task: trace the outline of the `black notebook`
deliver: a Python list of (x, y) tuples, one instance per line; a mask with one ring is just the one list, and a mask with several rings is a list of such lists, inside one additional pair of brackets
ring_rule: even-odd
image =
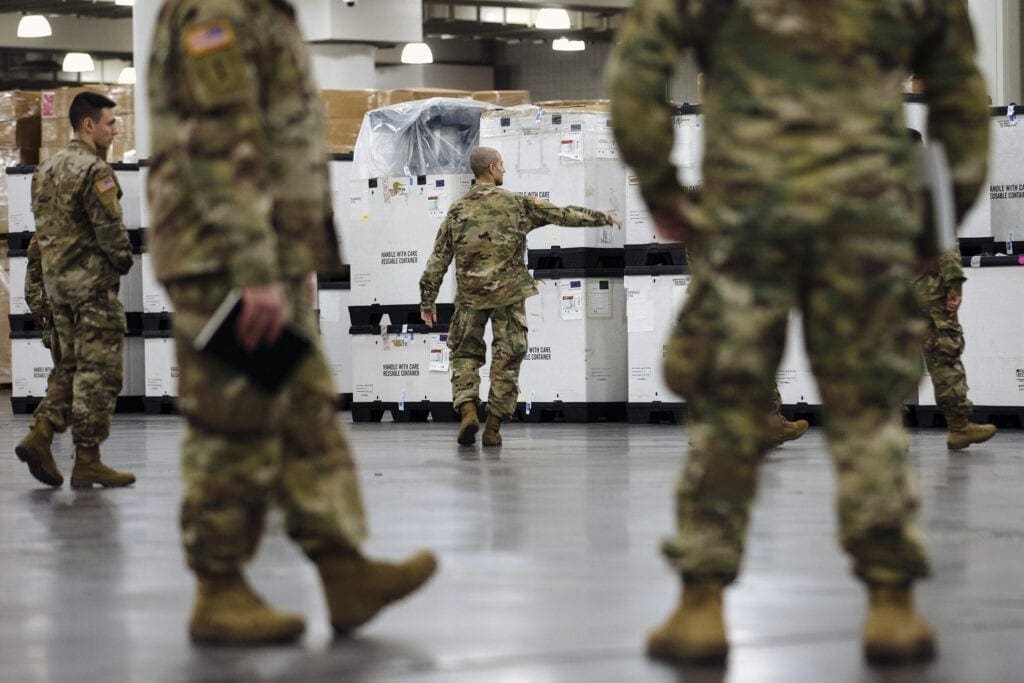
[(211, 354), (248, 377), (254, 384), (270, 392), (276, 392), (305, 357), (312, 349), (312, 342), (304, 332), (291, 323), (285, 326), (276, 342), (270, 345), (261, 345), (250, 353), (241, 345), (237, 337), (236, 324), (242, 308), (241, 293), (237, 289), (228, 295), (197, 336), (194, 346), (201, 352)]

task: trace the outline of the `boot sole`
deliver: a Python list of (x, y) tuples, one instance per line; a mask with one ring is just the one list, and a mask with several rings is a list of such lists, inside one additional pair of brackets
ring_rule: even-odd
[(479, 424), (469, 424), (465, 429), (461, 430), (457, 437), (457, 442), (462, 445), (471, 445), (475, 443), (475, 437), (479, 429)]
[(135, 480), (122, 484), (104, 484), (100, 482), (92, 481), (87, 481), (85, 482), (71, 478), (70, 487), (74, 489), (88, 489), (94, 486), (99, 486), (105, 488), (121, 488), (133, 485)]
[(686, 651), (682, 651), (673, 647), (647, 644), (646, 654), (649, 659), (675, 664), (682, 664), (701, 667), (721, 667), (726, 664), (728, 656), (728, 646), (703, 648)]
[(934, 660), (936, 655), (936, 649), (934, 643), (930, 641), (923, 641), (916, 644), (909, 649), (894, 648), (890, 646), (866, 644), (864, 648), (865, 658), (869, 664), (880, 666), (894, 666), (927, 662)]
[(249, 646), (271, 644), (290, 644), (298, 640), (304, 632), (305, 626), (298, 629), (280, 633), (256, 636), (243, 636), (236, 634), (227, 634), (222, 631), (210, 630), (210, 631), (190, 629), (190, 638), (192, 642), (198, 645), (229, 646)]
[(28, 466), (31, 475), (38, 481), (51, 487), (58, 488), (63, 485), (63, 477), (58, 478), (54, 477), (42, 468), (39, 457), (29, 449), (19, 444), (15, 449), (16, 456)]
[(967, 448), (973, 444), (980, 444), (985, 442), (989, 440), (994, 437), (996, 433), (994, 433), (983, 438), (979, 440), (974, 441), (970, 441), (962, 445), (958, 444), (953, 444), (947, 441), (947, 448), (950, 450), (963, 450)]

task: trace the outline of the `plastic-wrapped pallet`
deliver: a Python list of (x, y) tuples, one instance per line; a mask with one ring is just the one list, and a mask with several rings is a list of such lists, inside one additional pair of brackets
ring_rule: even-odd
[(626, 336), (626, 302), (621, 271), (539, 271), (534, 272), (541, 294), (525, 300), (530, 344), (520, 372), (520, 401), (523, 405), (525, 419), (532, 422), (558, 418), (573, 422), (588, 422), (600, 420), (624, 420), (626, 416), (627, 388), (627, 355), (622, 343)]
[(665, 385), (663, 374), (663, 362), (665, 347), (677, 316), (686, 298), (691, 279), (685, 267), (662, 268), (659, 273), (627, 274), (624, 279), (627, 299), (628, 399), (629, 422), (642, 423), (667, 421), (679, 423), (683, 420), (684, 400)]
[[(541, 106), (525, 105), (484, 113), (481, 123), (481, 145), (497, 149), (502, 155), (505, 168), (504, 187), (512, 191), (548, 200), (560, 206), (571, 205), (582, 206), (622, 217), (627, 215), (628, 186), (626, 169), (619, 158), (606, 103), (593, 102), (570, 106)], [(572, 249), (604, 249), (621, 250), (624, 244), (623, 231), (610, 226), (599, 228), (568, 228), (549, 226), (530, 233), (527, 243), (529, 250)], [(581, 261), (563, 266), (616, 265), (607, 261), (600, 264)]]

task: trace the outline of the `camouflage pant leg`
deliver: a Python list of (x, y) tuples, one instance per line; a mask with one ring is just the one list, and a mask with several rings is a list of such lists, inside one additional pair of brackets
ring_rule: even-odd
[[(182, 450), (184, 490), (181, 518), (184, 546), (189, 565), (196, 570), (223, 571), (233, 569), (253, 555), (262, 534), (265, 512), (272, 503), (280, 503), (285, 511), (289, 533), (310, 553), (325, 547), (356, 547), (365, 535), (365, 521), (354, 467), (331, 404), (323, 383), (330, 380), (320, 348), (303, 362), (281, 392), (273, 396), (257, 388), (228, 366), (193, 350), (191, 341), (231, 288), (225, 280), (212, 277), (170, 283), (167, 289), (175, 308), (175, 333), (179, 371), (179, 407), (187, 422)], [(294, 283), (287, 289), (298, 323), (309, 330), (312, 317), (304, 283)]]
[(934, 286), (936, 279), (922, 278), (914, 282), (917, 303), (927, 322), (927, 329), (923, 347), (924, 357), (933, 385), (937, 404), (947, 418), (970, 420), (974, 407), (967, 397), (968, 389), (964, 367), (961, 359), (964, 348), (963, 330), (959, 323), (957, 313), (949, 313), (946, 307), (947, 290)]
[(50, 321), (44, 334), (44, 345), (48, 344), (54, 365), (47, 381), (46, 395), (34, 412), (33, 424), (42, 419), (47, 420), (57, 433), (66, 431), (70, 418), (75, 362), (74, 354), (64, 355), (61, 349), (61, 338), (57, 331), (57, 314), (61, 317), (60, 326), (66, 330), (64, 338), (70, 340), (73, 327), (73, 311), (71, 307), (55, 307), (50, 313)]
[(489, 317), (489, 310), (475, 310), (457, 307), (451, 321), (447, 344), (451, 352), (452, 389), (453, 405), (457, 412), (464, 403), (471, 402), (479, 406), (480, 401), (479, 392), (480, 377), (479, 370), (486, 362), (486, 345), (484, 339), (485, 326)]
[(769, 422), (766, 408), (771, 405), (772, 379), (783, 351), (787, 318), (794, 296), (784, 282), (772, 282), (764, 277), (750, 278), (747, 253), (735, 265), (726, 260), (691, 281), (690, 292), (665, 351), (665, 378), (669, 387), (686, 398), (689, 414), (689, 436), (693, 445), (676, 487), (677, 534), (663, 543), (663, 551), (672, 566), (685, 577), (729, 582), (735, 579), (742, 557), (748, 520)]
[(520, 367), (528, 349), (525, 302), (490, 310), (493, 339), (492, 346), (490, 379), (491, 383), (488, 401), (488, 413), (504, 421), (510, 420), (515, 411), (519, 391), (518, 382)]
[(72, 436), (75, 444), (81, 446), (97, 446), (108, 437), (117, 397), (122, 388), (125, 321), (123, 307), (114, 291), (110, 291), (94, 299), (74, 306), (53, 306), (54, 321), (60, 348), (60, 373), (54, 381), (54, 400), (46, 409), (48, 419), (60, 411), (66, 414), (67, 382), (70, 375), (71, 385), (70, 407)]
[(907, 466), (908, 441), (902, 426), (902, 400), (920, 379), (919, 350), (923, 325), (914, 312), (913, 296), (908, 283), (914, 258), (909, 240), (877, 235), (856, 235), (856, 228), (851, 226), (840, 250), (822, 249), (822, 257), (815, 260), (812, 290), (804, 305), (805, 336), (812, 366), (822, 394), (826, 431), (837, 471), (840, 542), (853, 559), (855, 575), (867, 582), (898, 585), (928, 574), (928, 563), (916, 517), (918, 498), (914, 478)]

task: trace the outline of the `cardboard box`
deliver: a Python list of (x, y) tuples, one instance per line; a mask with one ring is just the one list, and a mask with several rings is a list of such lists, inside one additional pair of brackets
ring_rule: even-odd
[(352, 153), (354, 149), (362, 123), (362, 118), (328, 118), (326, 122), (328, 149), (330, 153), (337, 154)]
[(368, 111), (384, 106), (385, 94), (381, 90), (369, 89), (365, 90), (322, 90), (321, 94), (326, 118), (331, 119), (357, 118), (361, 120), (364, 114)]
[(134, 104), (135, 100), (134, 85), (130, 84), (114, 84), (102, 86), (102, 90), (105, 95), (117, 104), (115, 112), (119, 117), (129, 114), (133, 114), (135, 110)]
[(470, 98), (470, 91), (449, 89), (433, 88), (415, 88), (413, 89), (398, 89), (386, 91), (385, 96), (385, 105), (392, 105), (410, 101), (439, 97), (458, 98)]
[(40, 147), (55, 147), (60, 148), (66, 145), (70, 141), (73, 136), (73, 130), (71, 126), (70, 121), (67, 117), (62, 117), (58, 118), (43, 118), (41, 122), (41, 136)]
[(38, 148), (41, 143), (41, 119), (37, 117), (12, 120), (0, 121), (0, 147), (11, 148)]
[(531, 103), (531, 96), (529, 91), (525, 90), (490, 90), (486, 91), (476, 91), (472, 93), (472, 99), (479, 101), (491, 103), (504, 107), (514, 106)]
[(36, 91), (13, 90), (0, 92), (0, 121), (8, 121), (29, 118), (38, 118), (40, 114), (40, 93)]
[(5, 168), (11, 166), (29, 166), (39, 164), (39, 149), (0, 148), (0, 164)]

